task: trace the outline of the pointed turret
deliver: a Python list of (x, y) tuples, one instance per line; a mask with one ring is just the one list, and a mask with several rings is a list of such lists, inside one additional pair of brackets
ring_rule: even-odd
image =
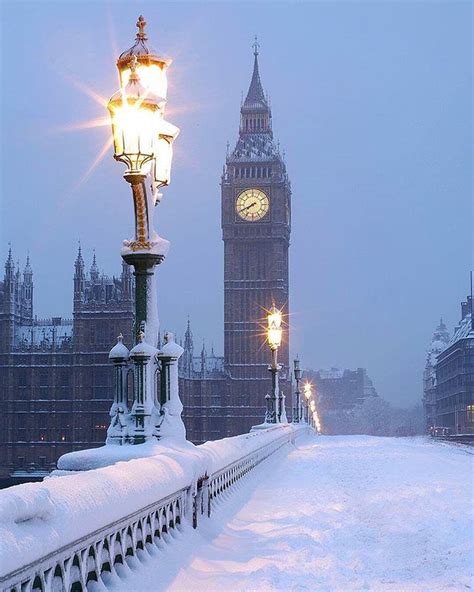
[(201, 376), (205, 378), (206, 370), (206, 364), (207, 354), (204, 339), (203, 342), (200, 358), (201, 356)]
[(185, 334), (184, 341), (184, 345), (185, 349), (187, 349), (191, 351), (193, 351), (193, 335), (190, 326), (190, 319), (188, 316), (187, 324), (187, 328)]
[(193, 336), (190, 325), (190, 320), (188, 316), (187, 324), (187, 328), (185, 333), (184, 342), (183, 346), (184, 350), (181, 360), (183, 376), (188, 378), (192, 377), (193, 371), (194, 370), (193, 365), (194, 348), (193, 343)]
[(26, 261), (26, 264), (23, 273), (23, 277), (22, 300), (24, 316), (29, 319), (33, 319), (33, 273), (32, 268), (30, 262), (30, 258), (28, 254)]
[(23, 273), (25, 283), (26, 281), (30, 281), (32, 278), (32, 273), (33, 275), (32, 268), (30, 262), (30, 258), (28, 254), (27, 257), (25, 267)]
[(11, 246), (9, 246), (9, 250), (7, 258), (5, 265), (5, 281), (9, 280), (13, 282), (14, 276), (14, 272), (15, 268), (13, 260), (12, 251)]
[(80, 242), (78, 248), (78, 253), (76, 258), (74, 266), (75, 266), (75, 277), (83, 277), (84, 275), (84, 266), (85, 268), (84, 261), (82, 255), (81, 247)]
[(97, 266), (95, 250), (94, 249), (93, 257), (93, 261), (90, 270), (90, 276), (91, 280), (94, 284), (99, 282), (99, 276), (100, 275), (98, 266)]
[(84, 261), (82, 255), (81, 246), (79, 242), (77, 257), (74, 264), (75, 273), (74, 271), (74, 310), (76, 310), (84, 298), (85, 280), (85, 271), (84, 273), (85, 266)]
[(122, 269), (121, 278), (123, 298), (124, 300), (129, 301), (132, 299), (132, 276), (130, 266), (122, 259)]

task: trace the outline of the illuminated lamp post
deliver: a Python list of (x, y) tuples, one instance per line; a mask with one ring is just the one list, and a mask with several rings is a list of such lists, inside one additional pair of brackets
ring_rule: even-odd
[(126, 164), (127, 168), (123, 177), (131, 185), (134, 204), (135, 222), (135, 236), (133, 240), (123, 242), (122, 257), (129, 264), (134, 265), (136, 281), (136, 334), (143, 330), (148, 342), (156, 345), (158, 330), (153, 285), (154, 267), (164, 259), (169, 247), (168, 241), (161, 239), (153, 229), (153, 210), (154, 206), (149, 197), (145, 182), (155, 155), (155, 149), (161, 126), (164, 106), (164, 100), (152, 94), (142, 85), (136, 69), (137, 61), (134, 56), (130, 65), (131, 71), (128, 84), (113, 95), (109, 102), (108, 107), (111, 117), (115, 159)]
[(309, 400), (311, 399), (312, 395), (312, 387), (311, 383), (307, 382), (306, 382), (304, 386), (304, 393), (306, 404), (306, 421), (309, 425)]
[(293, 414), (294, 414), (293, 419), (293, 423), (300, 423), (300, 392), (299, 385), (301, 377), (300, 363), (298, 357), (294, 361), (294, 374), (296, 383), (295, 398), (295, 404)]
[[(134, 206), (135, 234), (133, 240), (124, 240), (121, 255), (126, 263), (133, 266), (135, 279), (135, 333), (136, 345), (129, 351), (129, 358), (134, 367), (134, 399), (132, 407), (126, 418), (117, 424), (116, 418), (112, 417), (107, 442), (140, 444), (154, 437), (160, 437), (160, 427), (169, 415), (176, 424), (175, 434), (183, 435), (181, 423), (177, 378), (175, 371), (169, 371), (168, 366), (173, 367), (180, 354), (170, 333), (166, 347), (171, 351), (160, 357), (157, 349), (159, 326), (156, 297), (155, 267), (163, 261), (169, 249), (169, 242), (158, 235), (153, 226), (153, 212), (158, 200), (157, 189), (169, 184), (172, 158), (172, 145), (179, 132), (178, 128), (164, 120), (167, 87), (166, 80), (166, 70), (170, 61), (159, 57), (146, 47), (145, 22), (141, 16), (136, 24), (139, 28), (135, 45), (120, 56), (117, 64), (119, 71), (121, 87), (111, 98), (108, 105), (112, 126), (114, 158), (127, 166), (123, 177), (131, 186)], [(161, 391), (166, 390), (171, 396), (157, 396), (155, 373), (164, 365), (167, 370), (164, 374), (166, 381), (162, 380)], [(166, 429), (168, 435), (173, 429)], [(125, 398), (119, 393), (117, 397)]]
[(309, 401), (310, 411), (311, 412), (309, 417), (310, 417), (311, 426), (314, 428), (315, 427), (314, 420), (314, 414), (316, 410), (315, 401), (313, 400)]
[(284, 393), (280, 393), (278, 375), (281, 367), (277, 359), (278, 351), (282, 338), (282, 313), (273, 305), (267, 318), (267, 339), (272, 355), (272, 361), (268, 368), (272, 376), (272, 388), (273, 410), (271, 423), (285, 423), (287, 422), (284, 398)]

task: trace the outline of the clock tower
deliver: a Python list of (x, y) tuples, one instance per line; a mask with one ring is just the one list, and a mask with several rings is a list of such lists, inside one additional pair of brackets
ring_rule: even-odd
[(222, 226), (224, 246), (224, 365), (230, 380), (223, 405), (229, 407), (226, 431), (227, 435), (248, 431), (250, 427), (263, 421), (265, 410), (265, 395), (271, 392), (271, 378), (268, 368), (270, 352), (265, 340), (266, 314), (274, 304), (283, 311), (285, 321), (282, 344), (279, 350), (281, 389), (287, 397), (287, 413), (290, 408), (288, 373), (289, 361), (289, 272), (288, 255), (290, 235), (291, 190), (285, 164), (273, 137), (271, 107), (263, 90), (259, 73), (257, 41), (254, 46), (254, 68), (248, 93), (241, 107), (239, 136), (234, 149), (227, 157), (222, 178)]

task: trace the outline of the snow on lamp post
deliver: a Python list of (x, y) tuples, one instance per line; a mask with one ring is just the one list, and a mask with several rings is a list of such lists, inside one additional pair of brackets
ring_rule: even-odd
[(280, 393), (278, 375), (281, 367), (277, 359), (278, 351), (282, 338), (282, 313), (273, 305), (267, 317), (267, 339), (272, 355), (272, 361), (268, 368), (272, 376), (272, 388), (273, 408), (272, 419), (271, 423), (287, 423), (284, 399), (283, 393)]
[[(179, 132), (178, 128), (164, 120), (167, 90), (166, 71), (171, 61), (160, 57), (146, 45), (145, 20), (140, 16), (137, 23), (138, 31), (135, 44), (120, 56), (117, 63), (121, 87), (111, 98), (108, 105), (111, 120), (114, 151), (114, 158), (127, 166), (123, 177), (131, 186), (134, 206), (135, 234), (133, 240), (124, 240), (121, 255), (126, 263), (133, 266), (135, 279), (135, 332), (136, 344), (130, 351), (129, 357), (134, 367), (134, 399), (132, 408), (128, 416), (128, 425), (119, 433), (111, 427), (119, 424), (113, 417), (107, 441), (141, 443), (157, 435), (157, 426), (163, 413), (159, 399), (155, 394), (155, 376), (160, 364), (157, 355), (159, 325), (156, 298), (155, 267), (163, 261), (169, 249), (169, 242), (158, 235), (154, 229), (153, 218), (154, 209), (159, 200), (157, 192), (161, 187), (169, 184), (172, 158), (172, 145)], [(180, 358), (175, 351), (171, 359)], [(175, 400), (174, 409), (178, 407)]]

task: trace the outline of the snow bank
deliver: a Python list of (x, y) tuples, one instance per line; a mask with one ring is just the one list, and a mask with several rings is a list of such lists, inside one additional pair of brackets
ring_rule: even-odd
[[(106, 446), (96, 454), (86, 451), (72, 455), (77, 471), (87, 465), (100, 467), (82, 472), (48, 478), (41, 483), (30, 483), (16, 486), (0, 491), (0, 576), (7, 574), (111, 523), (137, 511), (183, 488), (192, 487), (200, 476), (212, 473), (285, 434), (299, 429), (292, 426), (281, 426), (255, 433), (208, 443), (201, 446), (149, 444), (126, 447)], [(129, 458), (141, 452), (146, 458)], [(112, 461), (116, 463), (111, 466), (104, 466)], [(73, 465), (69, 462), (67, 467), (71, 469)]]

